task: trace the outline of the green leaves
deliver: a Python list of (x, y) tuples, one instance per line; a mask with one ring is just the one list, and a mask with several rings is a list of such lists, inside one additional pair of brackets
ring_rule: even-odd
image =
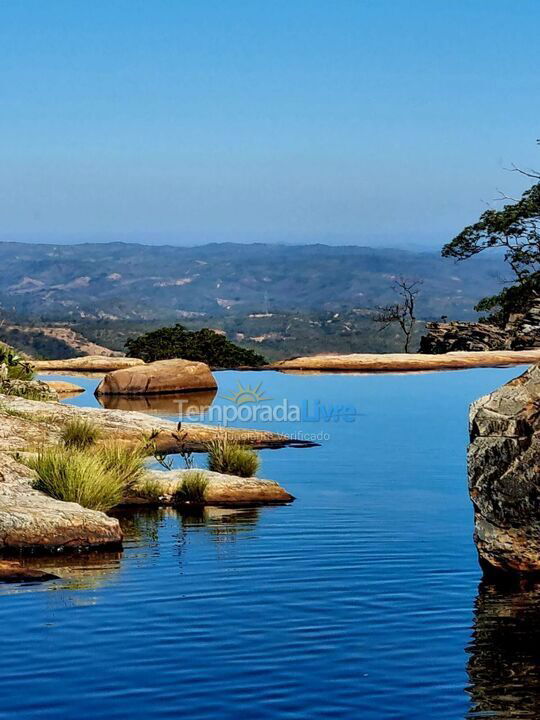
[(188, 331), (183, 325), (177, 324), (173, 327), (165, 327), (135, 338), (129, 338), (125, 344), (128, 357), (135, 357), (140, 358), (147, 362), (175, 358), (179, 358), (206, 363), (212, 367), (225, 368), (232, 368), (242, 366), (260, 366), (266, 364), (266, 359), (261, 355), (251, 350), (240, 347), (229, 341), (222, 335), (210, 329), (206, 328), (196, 331)]

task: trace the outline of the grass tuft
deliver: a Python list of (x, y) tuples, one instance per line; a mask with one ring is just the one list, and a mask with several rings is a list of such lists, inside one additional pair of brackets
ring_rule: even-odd
[(156, 503), (159, 503), (164, 494), (163, 487), (163, 483), (150, 476), (148, 477), (143, 477), (136, 485), (134, 489), (136, 495)]
[(35, 455), (23, 459), (24, 463), (37, 473), (35, 488), (59, 500), (78, 503), (84, 507), (96, 510), (106, 511), (121, 502), (124, 494), (124, 484), (119, 476), (107, 469), (98, 455), (87, 451), (59, 446), (53, 446), (41, 450)]
[(259, 468), (260, 464), (260, 460), (258, 454), (252, 450), (225, 437), (214, 440), (208, 445), (208, 468), (212, 471), (244, 477), (250, 477), (255, 475)]
[(101, 446), (96, 453), (106, 471), (113, 473), (122, 484), (126, 492), (132, 489), (135, 484), (142, 480), (145, 470), (145, 463), (146, 452), (143, 446), (132, 446), (115, 443), (112, 443)]
[(59, 500), (78, 503), (86, 508), (105, 511), (121, 503), (136, 483), (141, 482), (144, 478), (144, 449), (110, 444), (97, 449), (90, 446), (83, 448), (62, 445), (42, 448), (34, 455), (27, 457), (21, 457), (21, 461), (37, 473), (35, 488)]
[(184, 503), (203, 504), (205, 501), (207, 487), (209, 482), (203, 471), (197, 470), (190, 470), (185, 472), (181, 484), (174, 494), (174, 501), (178, 503)]
[(75, 418), (67, 421), (60, 435), (63, 445), (67, 448), (84, 449), (94, 445), (101, 435), (100, 430), (94, 424), (87, 420), (79, 418)]

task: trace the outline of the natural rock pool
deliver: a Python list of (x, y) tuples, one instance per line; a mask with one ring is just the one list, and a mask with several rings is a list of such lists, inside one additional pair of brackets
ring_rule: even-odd
[[(222, 397), (259, 383), (269, 405), (298, 406), (304, 414), (304, 421), (244, 422), (246, 426), (324, 437), (321, 447), (262, 451), (262, 476), (277, 480), (298, 499), (288, 506), (232, 509), (210, 508), (188, 515), (169, 510), (125, 514), (125, 552), (41, 558), (35, 562), (63, 579), (39, 585), (0, 585), (1, 637), (0, 718), (87, 719), (189, 718), (193, 720), (356, 718), (536, 718), (540, 704), (540, 585), (516, 591), (482, 585), (472, 534), (472, 508), (466, 488), (467, 409), (471, 401), (522, 373), (523, 367), (404, 375), (287, 375), (275, 373), (217, 373), (219, 388), (214, 404), (233, 405)], [(67, 401), (79, 405), (96, 404), (91, 391)], [(97, 379), (57, 377), (94, 389)], [(172, 409), (164, 403), (147, 409), (165, 416)]]

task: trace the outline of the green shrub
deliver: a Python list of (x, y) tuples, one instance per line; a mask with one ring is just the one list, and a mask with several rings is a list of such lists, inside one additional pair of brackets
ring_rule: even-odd
[(67, 421), (60, 434), (63, 445), (68, 448), (84, 449), (94, 444), (102, 436), (99, 428), (89, 421), (81, 418), (74, 418)]
[(124, 483), (118, 475), (106, 469), (99, 455), (87, 451), (59, 446), (54, 446), (40, 450), (36, 455), (24, 459), (25, 464), (37, 473), (35, 488), (59, 500), (78, 503), (84, 507), (96, 510), (106, 511), (122, 502), (124, 494)]
[(12, 380), (31, 380), (34, 375), (31, 365), (12, 348), (0, 342), (0, 378)]
[(198, 331), (189, 331), (183, 326), (178, 324), (173, 327), (165, 327), (145, 334), (136, 338), (128, 338), (125, 344), (128, 357), (134, 357), (142, 359), (146, 362), (175, 358), (204, 362), (213, 367), (230, 368), (241, 366), (260, 366), (266, 364), (266, 359), (255, 351), (241, 347), (229, 341), (222, 335), (208, 328), (204, 328)]
[(0, 379), (0, 393), (7, 396), (21, 397), (25, 399), (50, 402), (54, 402), (58, 400), (56, 393), (50, 390), (47, 384), (40, 381), (32, 380), (32, 381), (12, 379)]
[(251, 449), (228, 439), (226, 438), (217, 439), (210, 443), (208, 447), (208, 468), (213, 471), (244, 477), (250, 477), (255, 475), (259, 468), (260, 464), (260, 460), (258, 454)]
[(145, 465), (144, 463), (146, 455), (145, 450), (142, 445), (133, 447), (116, 443), (110, 443), (99, 448), (96, 452), (104, 468), (118, 478), (127, 492), (137, 483), (142, 480), (145, 470)]
[(175, 492), (173, 497), (175, 502), (180, 503), (184, 503), (203, 504), (205, 500), (206, 492), (208, 484), (208, 480), (203, 471), (197, 470), (190, 470), (185, 472), (180, 486)]

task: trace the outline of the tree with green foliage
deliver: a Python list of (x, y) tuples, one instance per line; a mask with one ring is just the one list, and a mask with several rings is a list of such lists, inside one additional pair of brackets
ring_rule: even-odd
[(147, 362), (175, 358), (204, 362), (213, 367), (224, 368), (233, 368), (241, 366), (261, 366), (267, 363), (266, 358), (252, 350), (240, 347), (227, 340), (226, 337), (207, 328), (196, 331), (189, 331), (179, 323), (172, 327), (164, 327), (135, 338), (128, 338), (125, 344), (128, 357), (137, 357)]
[(444, 246), (442, 253), (444, 257), (453, 257), (459, 260), (467, 259), (487, 249), (498, 248), (503, 250), (505, 259), (513, 273), (512, 284), (503, 289), (501, 293), (481, 300), (475, 309), (479, 311), (496, 311), (488, 318), (493, 322), (503, 325), (507, 322), (510, 314), (517, 312), (526, 312), (530, 306), (540, 295), (540, 181), (540, 173), (535, 171), (525, 171), (515, 167), (514, 170), (536, 181), (519, 199), (502, 198), (513, 201), (506, 204), (500, 209), (489, 209), (482, 214), (478, 222), (465, 228), (450, 242)]

